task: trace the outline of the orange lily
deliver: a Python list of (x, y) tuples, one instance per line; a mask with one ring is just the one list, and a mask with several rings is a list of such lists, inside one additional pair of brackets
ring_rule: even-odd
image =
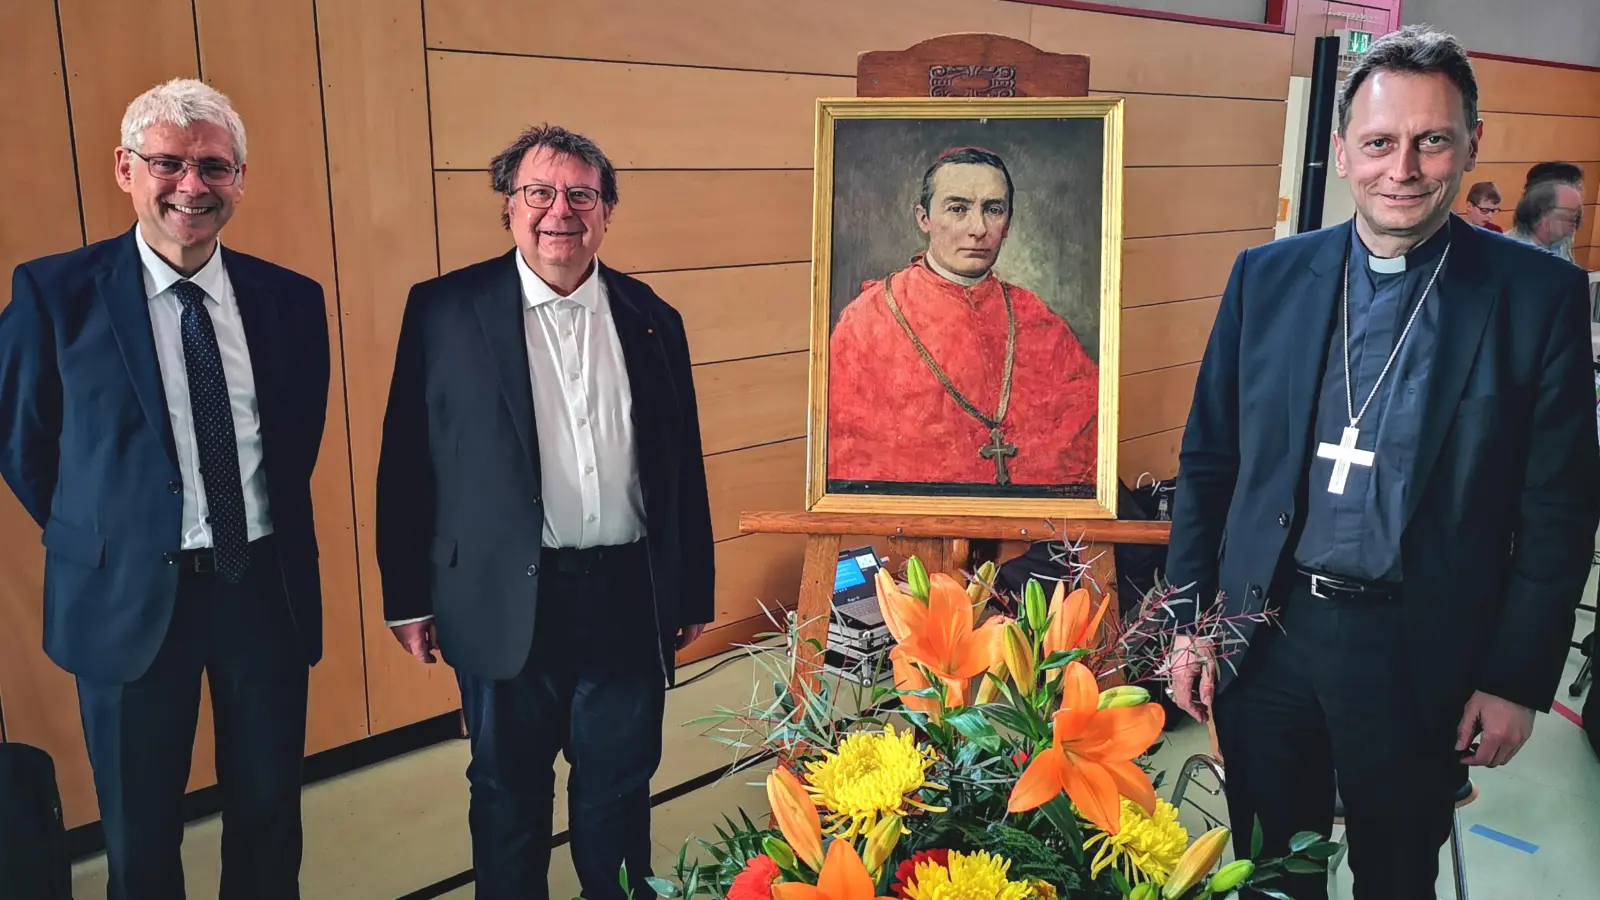
[(911, 595), (900, 591), (892, 576), (880, 567), (875, 577), (879, 606), (892, 637), (898, 642), (904, 641), (913, 633), (924, 627), (928, 614), (928, 607)]
[[(1045, 659), (1054, 653), (1089, 647), (1095, 638), (1111, 598), (1109, 593), (1104, 594), (1098, 607), (1091, 616), (1089, 591), (1083, 587), (1065, 596), (1064, 582), (1058, 582), (1049, 609), (1049, 624), (1044, 635), (1043, 648)], [(1060, 677), (1060, 669), (1054, 669), (1049, 676), (1051, 682)]]
[(980, 627), (974, 628), (971, 601), (965, 590), (951, 576), (941, 573), (932, 576), (929, 601), (924, 622), (912, 628), (910, 634), (898, 644), (906, 656), (924, 666), (935, 676), (953, 686), (965, 684), (988, 669), (993, 661), (998, 642), (995, 633), (1001, 622), (993, 619)]
[(1040, 807), (1064, 791), (1081, 812), (1096, 827), (1109, 834), (1119, 833), (1121, 817), (1120, 797), (1125, 796), (1153, 814), (1156, 807), (1156, 796), (1149, 776), (1132, 760), (1146, 751), (1160, 735), (1165, 722), (1164, 710), (1157, 703), (1099, 710), (1100, 692), (1091, 670), (1076, 661), (1064, 667), (1065, 679), (1061, 708), (1053, 715), (1053, 745), (1037, 753), (1014, 787), (1008, 803), (1010, 812), (1022, 812)]
[(861, 858), (851, 843), (843, 840), (835, 840), (831, 845), (815, 886), (801, 883), (778, 883), (772, 885), (772, 900), (891, 900), (877, 897), (874, 882)]
[(767, 793), (772, 813), (784, 838), (799, 859), (815, 870), (823, 864), (822, 837), (820, 816), (813, 799), (792, 772), (778, 764), (769, 774), (766, 783)]
[[(897, 645), (889, 651), (896, 690), (904, 692), (920, 691), (933, 686), (926, 674), (904, 651), (902, 647)], [(907, 709), (930, 716), (933, 721), (939, 721), (942, 717), (943, 708), (937, 697), (902, 696), (901, 701)], [(964, 693), (959, 685), (947, 685), (946, 695), (948, 704), (953, 708), (964, 706)]]

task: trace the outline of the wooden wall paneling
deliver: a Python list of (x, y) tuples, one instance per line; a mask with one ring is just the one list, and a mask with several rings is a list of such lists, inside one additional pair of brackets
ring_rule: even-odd
[(683, 315), (693, 363), (703, 363), (806, 350), (809, 342), (811, 271), (807, 262), (651, 273), (639, 275), (663, 298)]
[(695, 366), (694, 375), (704, 453), (712, 454), (798, 438), (806, 433), (808, 353), (798, 352), (773, 356)]
[(1119, 402), (1121, 413), (1119, 438), (1126, 441), (1181, 427), (1185, 424), (1193, 395), (1200, 364), (1194, 363), (1122, 377)]
[(1090, 54), (1090, 85), (1092, 90), (1136, 93), (1169, 94), (1285, 100), (1288, 91), (1290, 60), (1294, 42), (1292, 35), (1039, 6), (1033, 8), (1031, 44), (1052, 52)]
[(581, 4), (559, 4), (559, 13), (550, 12), (551, 0), (425, 0), (429, 47), (546, 56), (853, 76), (859, 51), (901, 49), (938, 34), (969, 31), (997, 33), (1027, 40), (1031, 13), (1025, 5), (994, 0), (811, 0), (803, 3), (774, 3), (769, 0), (721, 0), (713, 4), (698, 0), (588, 0)]
[(1592, 118), (1488, 112), (1481, 115), (1484, 122), (1484, 134), (1480, 147), (1480, 160), (1487, 162), (1518, 162), (1530, 164), (1544, 160), (1577, 160), (1595, 157), (1600, 146), (1600, 118)]
[(1473, 58), (1472, 65), (1478, 81), (1480, 111), (1492, 112), (1531, 113), (1548, 115), (1600, 117), (1600, 72), (1478, 58)]
[[(1124, 160), (1125, 167), (1166, 166), (1196, 166), (1281, 165), (1287, 103), (1275, 101), (1230, 99), (1157, 95), (1130, 95), (1125, 97)], [(1091, 95), (1110, 96), (1109, 92), (1091, 91)]]
[(1574, 253), (1574, 259), (1577, 264), (1590, 271), (1600, 271), (1600, 246), (1576, 247)]
[(1124, 308), (1221, 295), (1236, 257), (1242, 250), (1270, 242), (1273, 238), (1272, 230), (1259, 230), (1128, 240), (1123, 243), (1122, 304)]
[(374, 734), (458, 709), (459, 692), (451, 669), (444, 664), (425, 666), (403, 652), (384, 624), (380, 580), (374, 553), (375, 480), (383, 414), (407, 290), (415, 283), (437, 275), (432, 170), (420, 5), (414, 0), (318, 0), (317, 9), (330, 173), (334, 238), (337, 254), (353, 491), (355, 499), (370, 728)]
[(245, 198), (225, 237), (235, 246), (316, 279), (323, 287), (333, 360), (324, 437), (312, 486), (320, 560), (323, 613), (323, 658), (312, 670), (306, 752), (314, 753), (357, 740), (368, 734), (361, 610), (358, 582), (343, 369), (340, 360), (339, 311), (318, 64), (317, 26), (311, 4), (285, 6), (272, 0), (195, 0), (202, 68), (211, 83), (230, 97), (246, 126), (250, 149)]
[[(1503, 228), (1509, 229), (1512, 223), (1514, 209), (1522, 194), (1527, 172), (1532, 163), (1526, 162), (1488, 162), (1479, 164), (1463, 178), (1461, 191), (1453, 208), (1458, 212), (1466, 210), (1466, 194), (1473, 184), (1486, 181), (1494, 183), (1502, 195), (1501, 205), (1503, 212), (1494, 219)], [(1585, 171), (1586, 204), (1591, 205), (1596, 202), (1595, 191), (1600, 189), (1600, 161), (1570, 159)], [(1600, 144), (1587, 155), (1600, 157)]]
[(1199, 362), (1203, 355), (1221, 299), (1210, 298), (1130, 308), (1123, 312), (1120, 355), (1121, 371), (1124, 376), (1182, 364)]
[(764, 613), (707, 629), (699, 641), (676, 654), (675, 662), (678, 667), (735, 650), (745, 652), (743, 648), (760, 641), (762, 635), (783, 633), (783, 613), (774, 610), (773, 617), (776, 623)]
[(198, 50), (194, 42), (195, 24), (191, 0), (147, 0), (137, 3), (105, 3), (94, 0), (58, 0), (58, 10), (67, 71), (85, 228), (88, 241), (97, 241), (128, 230), (135, 220), (129, 201), (114, 181), (113, 152), (120, 142), (120, 123), (128, 104), (143, 91), (172, 78), (198, 76)]
[[(808, 261), (811, 254), (812, 175), (808, 170), (664, 171), (626, 171), (618, 174), (620, 200), (600, 256), (607, 264), (626, 272), (646, 272)], [(438, 231), (440, 264), (446, 272), (508, 251), (514, 244), (499, 220), (501, 198), (492, 192), (484, 172), (439, 172), (437, 177)]]
[(0, 105), (0, 134), (28, 137), (0, 143), (0, 167), (16, 175), (4, 210), (0, 212), (0, 305), (10, 298), (12, 269), (22, 262), (48, 254), (64, 252), (82, 244), (82, 225), (78, 205), (71, 129), (54, 6), (52, 0), (18, 0), (0, 5), (0, 82), (8, 85), (9, 101)]
[(486, 169), (490, 160), (530, 123), (556, 122), (595, 139), (618, 168), (798, 168), (812, 165), (816, 98), (854, 95), (854, 80), (835, 77), (430, 51), (429, 70), (435, 165), (441, 169)]
[[(27, 174), (14, 178), (9, 201), (0, 214), (0, 304), (9, 303), (13, 268), (29, 259), (69, 250), (82, 244), (69, 116), (54, 4), (48, 0), (25, 0), (0, 6), (0, 81), (10, 86), (10, 101), (0, 105), (0, 133), (28, 138), (0, 142), (0, 164), (5, 171)], [(42, 747), (55, 758), (65, 815), (71, 825), (94, 819), (95, 803), (72, 676), (52, 664), (43, 652), (43, 555), (39, 527), (8, 490), (0, 490), (0, 620), (7, 624), (0, 632), (0, 702), (6, 739)]]
[(714, 536), (718, 542), (740, 536), (738, 524), (739, 515), (746, 510), (803, 510), (806, 446), (804, 440), (795, 439), (708, 456), (705, 460)]
[(1138, 483), (1141, 477), (1147, 475), (1160, 479), (1175, 477), (1178, 470), (1178, 458), (1184, 431), (1182, 427), (1171, 430), (1122, 441), (1119, 445), (1119, 461), (1120, 477), (1131, 487)]
[(764, 615), (763, 608), (774, 610), (780, 606), (791, 607), (796, 602), (805, 540), (804, 535), (774, 535), (758, 534), (744, 536), (721, 542), (716, 546), (717, 588), (716, 620), (708, 627), (716, 628), (754, 616)]
[(1279, 177), (1278, 165), (1135, 168), (1124, 170), (1123, 237), (1136, 238), (1254, 229), (1271, 229), (1276, 223)]

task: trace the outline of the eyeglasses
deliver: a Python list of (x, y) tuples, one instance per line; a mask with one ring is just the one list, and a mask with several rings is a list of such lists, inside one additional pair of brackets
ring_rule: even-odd
[(1490, 215), (1498, 214), (1503, 210), (1499, 207), (1495, 206), (1485, 206), (1475, 203), (1469, 204), (1481, 212)]
[(586, 211), (595, 208), (601, 197), (596, 189), (581, 186), (559, 189), (549, 185), (534, 183), (518, 188), (528, 206), (537, 209), (547, 209), (553, 206), (557, 194), (564, 193), (571, 208), (575, 210)]
[(161, 180), (173, 182), (181, 181), (191, 167), (196, 169), (205, 184), (217, 187), (232, 185), (236, 182), (240, 168), (232, 164), (216, 160), (207, 160), (195, 162), (169, 156), (146, 156), (130, 148), (124, 148), (145, 162), (152, 176)]

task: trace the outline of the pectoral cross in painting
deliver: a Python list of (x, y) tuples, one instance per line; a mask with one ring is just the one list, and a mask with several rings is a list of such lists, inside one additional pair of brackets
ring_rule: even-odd
[(1339, 445), (1323, 442), (1318, 445), (1317, 455), (1322, 458), (1333, 460), (1334, 465), (1327, 491), (1334, 494), (1343, 494), (1352, 464), (1364, 467), (1374, 466), (1375, 456), (1373, 452), (1356, 449), (1359, 432), (1358, 427), (1348, 426), (1344, 429)]
[(980, 456), (993, 461), (996, 467), (995, 483), (1003, 485), (1011, 483), (1007, 462), (1007, 458), (1015, 456), (1017, 452), (1016, 446), (1004, 440), (1001, 428), (992, 428), (990, 432), (990, 441), (978, 451)]

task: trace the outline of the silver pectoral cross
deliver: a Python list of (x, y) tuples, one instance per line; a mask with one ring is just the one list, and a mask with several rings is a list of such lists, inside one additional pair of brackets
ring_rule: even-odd
[(1355, 425), (1345, 427), (1339, 444), (1318, 443), (1317, 457), (1334, 460), (1334, 465), (1328, 488), (1329, 493), (1343, 494), (1352, 464), (1372, 468), (1375, 458), (1374, 452), (1356, 449), (1356, 445), (1359, 435), (1359, 430)]

